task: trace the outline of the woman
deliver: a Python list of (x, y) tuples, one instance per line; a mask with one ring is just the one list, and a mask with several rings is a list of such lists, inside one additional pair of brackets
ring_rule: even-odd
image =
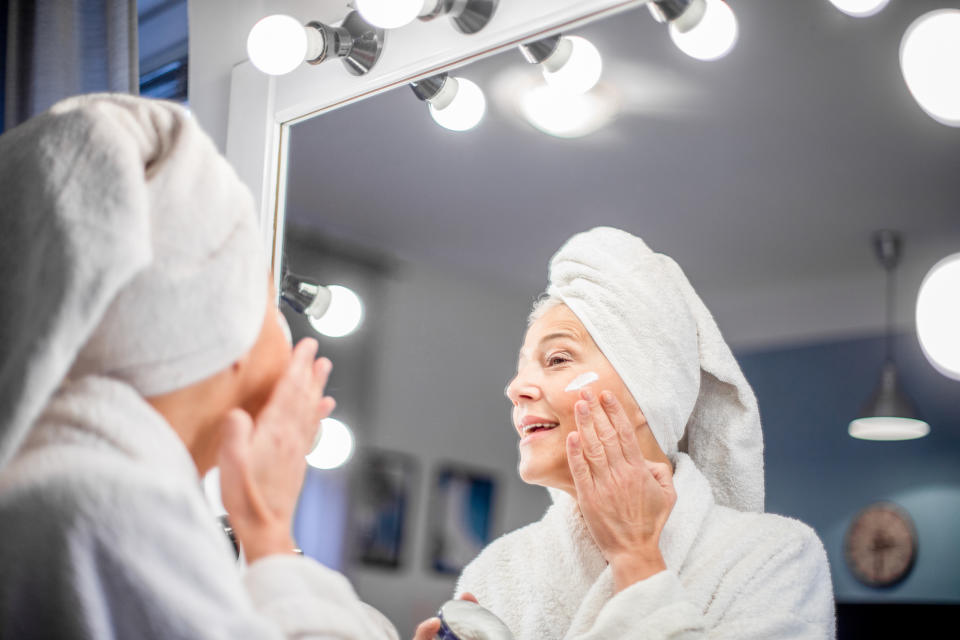
[[(286, 637), (397, 638), (393, 625), (359, 600), (343, 576), (297, 554), (290, 532), (292, 516), (319, 421), (333, 410), (334, 401), (322, 394), (332, 364), (316, 357), (317, 342), (305, 339), (292, 351), (274, 301), (249, 192), (187, 112), (177, 105), (117, 95), (72, 98), (0, 137), (0, 299), (0, 616), (0, 638), (281, 638)], [(222, 496), (249, 566), (241, 574), (226, 536), (204, 501), (199, 477), (219, 462)]]
[[(507, 623), (517, 640), (573, 638), (829, 638), (835, 636), (832, 590), (825, 552), (813, 530), (798, 521), (763, 513), (762, 441), (756, 400), (710, 315), (675, 262), (650, 250), (640, 239), (617, 229), (599, 228), (572, 237), (551, 260), (548, 296), (535, 307), (518, 361), (517, 374), (507, 388), (519, 441), (519, 473), (526, 482), (548, 487), (554, 502), (541, 520), (506, 535), (489, 545), (462, 573), (457, 588), (462, 597), (472, 595)], [(439, 623), (430, 619), (417, 630), (424, 639)], [(573, 381), (594, 379), (582, 389), (570, 389)]]

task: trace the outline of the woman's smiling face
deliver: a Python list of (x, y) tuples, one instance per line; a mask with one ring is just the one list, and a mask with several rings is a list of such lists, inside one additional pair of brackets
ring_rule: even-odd
[(513, 406), (513, 423), (520, 438), (519, 448), (520, 452), (519, 473), (524, 482), (560, 489), (572, 493), (576, 492), (567, 462), (565, 441), (568, 434), (576, 429), (574, 408), (581, 395), (576, 391), (565, 390), (576, 377), (589, 372), (596, 373), (598, 379), (587, 386), (596, 394), (607, 389), (614, 394), (638, 427), (646, 423), (641, 411), (619, 376), (602, 353), (577, 317), (566, 305), (561, 304), (550, 308), (530, 325), (519, 353), (517, 373), (505, 391)]

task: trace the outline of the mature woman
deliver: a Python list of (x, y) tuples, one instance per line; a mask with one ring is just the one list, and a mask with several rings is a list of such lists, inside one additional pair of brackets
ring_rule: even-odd
[[(327, 359), (314, 360), (317, 342), (304, 340), (292, 352), (273, 299), (250, 194), (188, 113), (177, 105), (121, 96), (90, 96), (71, 99), (0, 137), (0, 490), (0, 638), (281, 638), (286, 637), (397, 638), (390, 623), (358, 599), (344, 577), (294, 552), (290, 523), (304, 473), (304, 458), (320, 422), (334, 407), (323, 391), (331, 365)], [(219, 462), (224, 502), (250, 565), (241, 576), (228, 540), (203, 499), (199, 477)]]
[[(508, 387), (520, 452), (519, 473), (526, 482), (548, 487), (554, 502), (541, 520), (506, 535), (488, 546), (463, 572), (456, 590), (474, 594), (481, 604), (504, 620), (518, 640), (574, 638), (830, 638), (835, 634), (832, 589), (824, 549), (812, 529), (797, 521), (763, 512), (763, 466), (760, 421), (755, 398), (710, 315), (673, 259), (651, 251), (640, 239), (617, 229), (598, 228), (572, 237), (552, 259), (547, 297), (535, 307), (519, 357), (517, 374)], [(580, 389), (570, 390), (572, 381), (596, 380)], [(437, 626), (428, 620), (420, 630)]]

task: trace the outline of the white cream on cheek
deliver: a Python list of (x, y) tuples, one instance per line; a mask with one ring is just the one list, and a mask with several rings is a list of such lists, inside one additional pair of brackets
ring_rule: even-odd
[(593, 371), (589, 371), (575, 377), (564, 390), (566, 392), (576, 391), (596, 381), (600, 378), (597, 373)]

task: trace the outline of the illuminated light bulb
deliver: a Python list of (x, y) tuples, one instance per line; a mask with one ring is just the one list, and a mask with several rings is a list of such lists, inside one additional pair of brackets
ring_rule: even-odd
[(548, 84), (557, 89), (573, 93), (585, 93), (594, 87), (600, 79), (602, 72), (602, 59), (598, 50), (590, 41), (578, 36), (570, 36), (561, 38), (554, 53), (542, 62), (544, 78)]
[(252, 64), (262, 72), (272, 75), (281, 75), (291, 72), (304, 61), (308, 53), (309, 41), (307, 29), (297, 20), (291, 16), (278, 14), (265, 17), (258, 21), (250, 30), (247, 41), (247, 54)]
[(617, 110), (616, 101), (609, 95), (598, 91), (580, 94), (572, 94), (557, 90), (549, 86), (537, 86), (525, 92), (520, 101), (520, 110), (524, 117), (537, 129), (550, 135), (561, 138), (578, 138), (597, 131), (612, 120)]
[(349, 288), (337, 285), (329, 285), (325, 288), (330, 292), (329, 306), (325, 306), (321, 315), (312, 314), (308, 308), (306, 312), (310, 324), (317, 332), (329, 337), (342, 337), (348, 335), (358, 328), (363, 318), (363, 306), (359, 297)]
[(430, 4), (430, 9), (436, 4), (436, 0), (355, 0), (355, 9), (360, 13), (364, 20), (372, 25), (385, 29), (394, 29), (407, 25), (416, 19), (424, 10), (426, 4)]
[(934, 119), (943, 124), (955, 127), (960, 126), (960, 9), (944, 9), (927, 13), (916, 20), (908, 27), (901, 42), (900, 53), (901, 70), (909, 90), (922, 109)]
[(879, 12), (888, 4), (889, 0), (829, 0), (834, 6), (845, 14), (855, 17), (869, 17)]
[(919, 290), (916, 307), (916, 323), (918, 338), (925, 356), (938, 371), (948, 377), (960, 380), (960, 253), (956, 253), (938, 262), (926, 275)]
[(721, 0), (706, 0), (706, 8), (703, 16), (697, 25), (683, 33), (673, 22), (669, 27), (670, 36), (676, 46), (689, 56), (700, 60), (709, 61), (718, 59), (728, 54), (735, 44), (738, 37), (738, 25), (735, 15), (728, 5)]
[(337, 419), (327, 418), (322, 421), (318, 442), (306, 458), (308, 465), (318, 469), (333, 469), (341, 466), (349, 460), (354, 450), (354, 438), (349, 427)]
[(455, 131), (464, 131), (474, 128), (482, 119), (486, 110), (486, 100), (481, 88), (471, 81), (463, 78), (448, 77), (440, 93), (429, 101), (429, 111), (436, 123), (448, 129)]

